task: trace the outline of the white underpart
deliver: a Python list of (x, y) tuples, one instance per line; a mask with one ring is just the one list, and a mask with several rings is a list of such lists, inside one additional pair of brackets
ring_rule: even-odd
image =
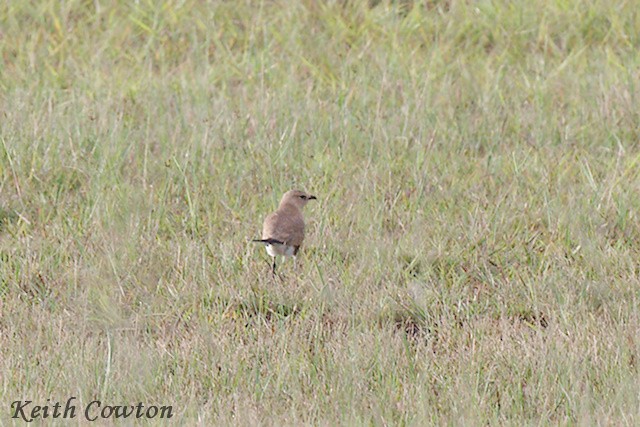
[(270, 256), (274, 257), (278, 255), (285, 256), (293, 256), (295, 248), (293, 246), (282, 244), (266, 244), (265, 246), (267, 251)]

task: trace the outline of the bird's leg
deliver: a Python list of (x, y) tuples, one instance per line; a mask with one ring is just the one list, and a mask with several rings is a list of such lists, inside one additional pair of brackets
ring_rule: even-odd
[(272, 273), (275, 277), (276, 273), (276, 258), (274, 255), (273, 260), (272, 269)]

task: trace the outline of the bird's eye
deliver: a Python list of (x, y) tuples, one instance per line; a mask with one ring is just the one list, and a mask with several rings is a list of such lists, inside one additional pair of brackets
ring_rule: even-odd
[(304, 200), (307, 198), (305, 195), (300, 195), (299, 197)]

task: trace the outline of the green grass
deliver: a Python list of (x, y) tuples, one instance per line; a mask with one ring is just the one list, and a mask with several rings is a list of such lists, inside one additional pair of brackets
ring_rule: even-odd
[[(640, 421), (640, 314), (640, 109), (640, 15), (637, 3), (592, 0), (371, 2), (251, 1), (102, 2), (8, 1), (0, 6), (0, 424), (8, 424), (13, 400), (64, 401), (74, 395), (83, 403), (174, 405), (174, 424), (264, 425), (637, 425)], [(249, 242), (260, 235), (261, 221), (290, 187), (308, 190), (320, 199), (307, 207), (308, 233), (297, 270), (285, 262), (282, 280), (272, 280), (265, 252)]]

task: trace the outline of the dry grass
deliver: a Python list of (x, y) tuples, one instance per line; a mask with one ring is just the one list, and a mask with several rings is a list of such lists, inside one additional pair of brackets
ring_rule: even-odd
[[(639, 159), (640, 16), (636, 3), (538, 1), (320, 2), (123, 2), (10, 1), (0, 6), (0, 376), (1, 423), (8, 423), (12, 400), (63, 401), (74, 395), (85, 404), (96, 398), (112, 404), (172, 404), (176, 424), (453, 425), (637, 425), (640, 419), (639, 333)], [(309, 233), (298, 273), (285, 264), (283, 280), (272, 281), (264, 252), (250, 243), (282, 192), (295, 186), (319, 195), (319, 204), (308, 208)]]

